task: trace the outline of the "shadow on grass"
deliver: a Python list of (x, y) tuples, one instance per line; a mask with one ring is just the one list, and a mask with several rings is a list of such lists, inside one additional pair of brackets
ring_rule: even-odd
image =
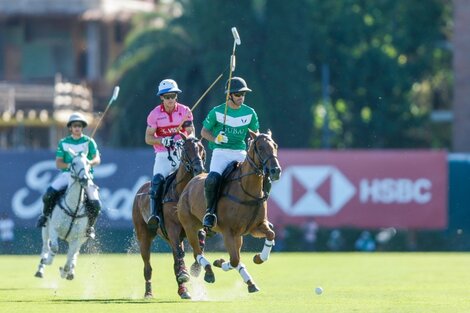
[(29, 300), (25, 299), (17, 300), (10, 300), (4, 299), (0, 300), (0, 303), (4, 302), (13, 303), (42, 303), (46, 302), (66, 304), (82, 303), (107, 304), (137, 304), (160, 303), (179, 303), (192, 302), (190, 301), (173, 300), (169, 300), (139, 299), (134, 299), (119, 298), (115, 299), (62, 299), (40, 300)]
[(174, 301), (167, 300), (145, 299), (138, 299), (118, 298), (111, 298), (107, 299), (55, 299), (50, 302), (57, 303), (64, 303), (62, 304), (71, 303), (85, 303), (108, 304), (113, 303), (116, 304), (136, 304), (159, 303), (182, 303), (181, 300), (172, 300)]

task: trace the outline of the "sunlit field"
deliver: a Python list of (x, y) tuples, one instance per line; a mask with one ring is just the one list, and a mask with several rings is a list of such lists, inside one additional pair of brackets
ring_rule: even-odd
[[(154, 299), (143, 299), (144, 290), (143, 265), (139, 254), (84, 254), (79, 256), (75, 280), (69, 281), (60, 278), (58, 268), (66, 261), (63, 255), (58, 256), (52, 265), (47, 267), (43, 279), (33, 277), (39, 260), (39, 256), (0, 256), (0, 312), (78, 312), (82, 313), (99, 312), (189, 312), (270, 312), (394, 312), (470, 312), (470, 254), (458, 253), (376, 253), (370, 254), (348, 253), (273, 253), (267, 263), (260, 265), (252, 263), (252, 253), (245, 253), (242, 259), (261, 291), (250, 295), (237, 271), (224, 272), (216, 267), (216, 283), (206, 284), (201, 276), (193, 279), (188, 285), (193, 300), (181, 300), (178, 295), (172, 265), (171, 254), (152, 254)], [(207, 254), (210, 260), (221, 257), (227, 257), (224, 253)], [(323, 293), (319, 296), (315, 292), (315, 287), (323, 287)], [(188, 267), (193, 260), (188, 253), (186, 260)]]

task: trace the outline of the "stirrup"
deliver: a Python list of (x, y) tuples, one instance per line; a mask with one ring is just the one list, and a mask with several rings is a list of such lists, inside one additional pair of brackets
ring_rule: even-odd
[(217, 224), (217, 217), (215, 214), (211, 213), (207, 213), (204, 215), (203, 222), (203, 227), (206, 229), (211, 230), (211, 228), (216, 226)]
[(95, 239), (96, 236), (95, 231), (93, 226), (89, 226), (91, 227), (87, 228), (86, 233), (86, 237), (90, 238), (91, 239)]

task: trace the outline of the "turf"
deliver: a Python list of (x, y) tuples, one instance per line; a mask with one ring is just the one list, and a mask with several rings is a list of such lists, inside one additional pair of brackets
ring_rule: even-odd
[[(144, 288), (143, 265), (139, 254), (84, 254), (79, 256), (75, 280), (67, 281), (60, 278), (58, 268), (66, 261), (63, 255), (58, 256), (52, 265), (46, 268), (45, 276), (42, 280), (34, 277), (39, 256), (0, 256), (0, 312), (33, 312), (37, 313), (65, 312), (69, 313), (114, 312), (132, 313), (137, 312), (186, 312), (190, 313), (229, 312), (320, 312), (324, 313), (333, 312), (414, 312), (470, 312), (470, 254), (460, 253), (373, 253), (369, 254), (347, 253), (273, 253), (267, 263), (258, 266), (252, 263), (252, 252), (241, 257), (261, 291), (250, 295), (237, 271), (225, 272), (215, 268), (216, 280), (214, 284), (206, 284), (201, 276), (188, 283), (193, 300), (181, 300), (178, 295), (172, 267), (172, 258), (170, 254), (152, 254), (154, 299), (143, 299)], [(207, 254), (210, 260), (220, 257), (226, 257), (224, 253)], [(315, 295), (314, 288), (320, 285), (324, 291), (322, 295)], [(192, 261), (189, 253), (185, 260), (189, 265)]]

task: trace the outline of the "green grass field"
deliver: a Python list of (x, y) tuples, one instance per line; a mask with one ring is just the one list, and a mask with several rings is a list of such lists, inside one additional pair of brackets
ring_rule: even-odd
[[(58, 268), (64, 263), (65, 257), (61, 255), (57, 257), (53, 265), (46, 268), (45, 277), (40, 279), (33, 277), (39, 260), (38, 256), (0, 256), (0, 312), (65, 312), (69, 313), (114, 312), (132, 313), (137, 312), (202, 312), (206, 313), (219, 312), (320, 312), (324, 313), (333, 312), (427, 312), (470, 312), (470, 254), (458, 253), (377, 253), (369, 254), (347, 253), (273, 253), (267, 263), (258, 266), (252, 263), (252, 253), (245, 253), (243, 260), (261, 291), (251, 295), (236, 271), (226, 272), (215, 268), (216, 284), (208, 284), (203, 281), (202, 275), (188, 284), (193, 300), (179, 300), (172, 268), (171, 254), (152, 254), (152, 263), (154, 271), (153, 281), (154, 299), (144, 300), (143, 264), (138, 254), (84, 254), (79, 256), (75, 280), (67, 281), (60, 278)], [(226, 257), (224, 253), (207, 254), (211, 261), (219, 257)], [(324, 291), (322, 295), (315, 295), (314, 288), (320, 285)], [(193, 259), (187, 254), (186, 261), (189, 265)]]

